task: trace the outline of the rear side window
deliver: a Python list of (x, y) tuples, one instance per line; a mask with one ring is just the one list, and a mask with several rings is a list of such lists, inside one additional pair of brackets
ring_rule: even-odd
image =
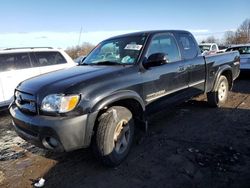
[(38, 67), (43, 66), (55, 65), (67, 63), (67, 62), (63, 56), (58, 52), (35, 52), (34, 54), (36, 61), (34, 64), (34, 66)]
[(28, 53), (10, 53), (8, 54), (0, 54), (0, 72), (15, 70), (28, 68), (32, 68), (31, 67), (30, 59)]
[(147, 56), (148, 57), (153, 54), (156, 53), (164, 53), (168, 55), (169, 62), (173, 62), (177, 61), (181, 59), (178, 47), (177, 46), (176, 42), (173, 36), (169, 34), (159, 34), (161, 35), (156, 35), (152, 40), (148, 49)]
[(197, 47), (196, 43), (195, 43), (193, 38), (190, 34), (186, 33), (182, 33), (177, 35), (177, 39), (180, 45), (180, 47), (182, 51), (183, 55), (182, 53), (184, 59), (191, 59), (197, 56), (198, 54)]

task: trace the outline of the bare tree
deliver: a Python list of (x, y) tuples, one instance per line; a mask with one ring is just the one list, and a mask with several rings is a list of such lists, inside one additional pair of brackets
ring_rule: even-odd
[(79, 45), (67, 48), (66, 51), (69, 55), (70, 57), (74, 59), (78, 57), (83, 55), (87, 55), (95, 46), (92, 44), (86, 42), (84, 43), (80, 46)]
[(227, 31), (226, 33), (225, 31), (224, 37), (225, 45), (229, 45), (237, 43), (236, 42), (235, 32), (231, 31)]
[(213, 36), (210, 36), (205, 39), (203, 39), (201, 43), (218, 43), (219, 40), (217, 39)]
[(246, 19), (240, 26), (237, 30), (236, 35), (237, 33), (237, 42), (240, 43), (250, 43), (250, 19)]
[(215, 43), (216, 41), (215, 37), (214, 36), (210, 36), (205, 40), (209, 43)]
[(250, 19), (246, 19), (239, 27), (236, 31), (237, 32), (228, 31), (225, 33), (224, 38), (225, 44), (237, 44), (246, 43), (250, 43)]

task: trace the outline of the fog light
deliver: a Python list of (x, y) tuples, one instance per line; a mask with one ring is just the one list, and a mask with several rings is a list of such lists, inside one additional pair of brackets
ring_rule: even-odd
[(45, 137), (42, 141), (43, 144), (45, 148), (50, 149), (54, 149), (59, 146), (59, 141), (56, 139), (52, 137)]
[(58, 146), (58, 142), (55, 138), (51, 137), (49, 139), (49, 144), (53, 147), (57, 147)]

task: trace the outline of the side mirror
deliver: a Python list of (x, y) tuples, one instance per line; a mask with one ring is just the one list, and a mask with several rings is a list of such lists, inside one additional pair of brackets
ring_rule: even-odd
[(153, 67), (155, 66), (159, 66), (165, 64), (169, 62), (167, 54), (163, 53), (153, 53), (155, 54), (151, 54), (148, 58), (146, 62), (144, 63), (144, 67), (147, 68)]
[(74, 61), (79, 65), (83, 64), (83, 63), (86, 58), (86, 56), (82, 56), (78, 58)]

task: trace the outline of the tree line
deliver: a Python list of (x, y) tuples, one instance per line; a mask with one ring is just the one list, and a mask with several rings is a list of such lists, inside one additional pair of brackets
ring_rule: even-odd
[(247, 19), (242, 22), (242, 23), (237, 29), (236, 31), (226, 31), (222, 40), (221, 42), (220, 40), (215, 38), (214, 36), (210, 36), (203, 40), (202, 39), (202, 43), (219, 43), (217, 44), (228, 46), (234, 44), (241, 44), (250, 43), (250, 19)]
[(88, 53), (96, 46), (92, 44), (87, 42), (85, 42), (81, 45), (80, 45), (69, 47), (66, 49), (66, 51), (71, 58), (74, 59), (75, 59), (80, 56), (84, 56), (88, 54)]

